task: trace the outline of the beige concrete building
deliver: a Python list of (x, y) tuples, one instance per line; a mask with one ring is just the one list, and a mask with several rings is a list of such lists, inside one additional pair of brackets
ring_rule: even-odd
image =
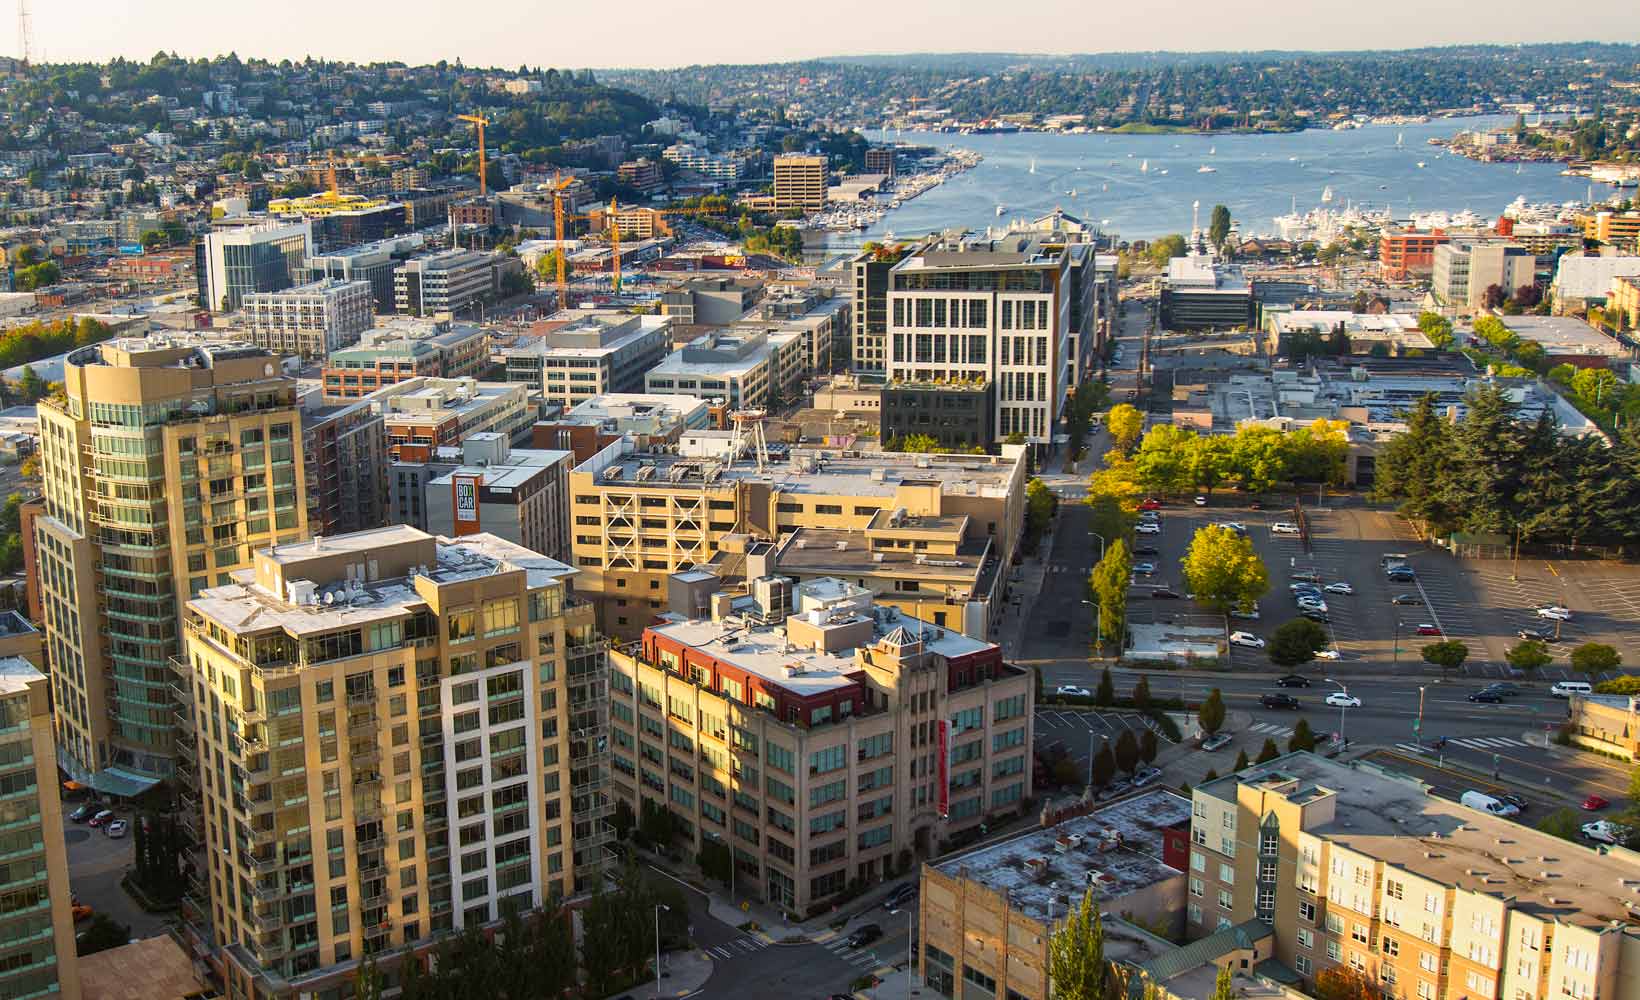
[(1640, 759), (1640, 698), (1623, 695), (1592, 694), (1584, 696), (1573, 695), (1570, 699), (1568, 720), (1573, 741), (1578, 745), (1631, 760)]
[(572, 568), (489, 534), (440, 539), (406, 526), (394, 526), (260, 550), (253, 567), (202, 593), (187, 605), (186, 654), (173, 662), (185, 707), (186, 757), (204, 764), (184, 776), (184, 814), (205, 847), (185, 909), (196, 948), (218, 956), (231, 997), (313, 997), (350, 980), (354, 959), (428, 945), (433, 935), (490, 924), (508, 904), (529, 907), (586, 891), (603, 858), (607, 698), (603, 647), (594, 634), (591, 609), (570, 593)]
[(1274, 928), (1274, 958), (1308, 982), (1328, 967), (1348, 965), (1380, 984), (1386, 997), (1431, 1000), (1612, 1000), (1633, 996), (1640, 945), (1634, 921), (1634, 885), (1640, 884), (1640, 856), (1624, 850), (1595, 850), (1429, 795), (1419, 783), (1376, 770), (1298, 752), (1194, 788), (1187, 920), (1193, 937), (1258, 919)]
[(11, 1000), (78, 1000), (81, 996), (61, 808), (48, 680), (31, 662), (16, 656), (0, 657), (0, 852), (6, 860), (0, 867), (0, 995)]
[(808, 212), (823, 211), (827, 198), (827, 158), (822, 154), (786, 153), (774, 157), (773, 165), (775, 208), (780, 211), (792, 209)]
[[(598, 603), (604, 632), (634, 638), (663, 608), (668, 577), (674, 572), (711, 565), (727, 578), (758, 575), (744, 572), (746, 539), (774, 541), (802, 527), (863, 531), (879, 513), (903, 510), (908, 516), (963, 518), (963, 545), (988, 542), (1000, 567), (1010, 564), (1022, 528), (1026, 467), (1022, 456), (938, 456), (869, 452), (826, 452), (797, 449), (762, 467), (733, 444), (716, 458), (642, 452), (623, 438), (574, 469), (570, 476), (572, 548), (575, 566), (583, 572), (577, 587)], [(929, 622), (967, 632), (972, 620), (964, 604), (925, 608)], [(851, 580), (863, 588), (864, 575)]]
[(1049, 1000), (1049, 950), (1051, 937), (1089, 890), (1105, 918), (1107, 957), (1137, 968), (1176, 949), (1165, 940), (1149, 937), (1132, 924), (1158, 928), (1175, 938), (1183, 928), (1191, 803), (1188, 799), (1165, 789), (1153, 789), (1090, 812), (1089, 803), (1077, 803), (1066, 814), (1044, 809), (1041, 827), (922, 866), (918, 924), (921, 982), (942, 996), (1003, 997)]
[(168, 659), (180, 652), (180, 610), (187, 599), (249, 564), (256, 548), (302, 537), (307, 529), (305, 466), (295, 380), (280, 375), (277, 357), (250, 345), (157, 336), (113, 340), (70, 353), (65, 364), (65, 396), (40, 403), (41, 467), (47, 512), (36, 520), (37, 555), (62, 768), (105, 794), (131, 795), (173, 773), (176, 732)]
[(636, 808), (642, 799), (673, 811), (695, 851), (707, 840), (719, 840), (732, 850), (739, 893), (808, 917), (821, 911), (854, 880), (873, 882), (998, 817), (1017, 814), (1031, 796), (1030, 750), (1035, 689), (1029, 672), (1003, 663), (1000, 648), (872, 603), (868, 592), (837, 579), (815, 579), (795, 587), (776, 576), (754, 580), (752, 597), (713, 596), (711, 619), (672, 618), (645, 630), (641, 643), (610, 653), (612, 788)]

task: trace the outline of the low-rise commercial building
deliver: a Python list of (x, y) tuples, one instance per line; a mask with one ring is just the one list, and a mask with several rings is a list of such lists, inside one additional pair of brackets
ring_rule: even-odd
[(1592, 256), (1579, 254), (1568, 254), (1560, 258), (1549, 290), (1555, 312), (1559, 314), (1582, 313), (1592, 306), (1604, 306), (1613, 291), (1613, 283), (1620, 278), (1640, 276), (1640, 255), (1629, 254)]
[(332, 352), (322, 373), (324, 395), (333, 401), (363, 398), (381, 388), (419, 377), (451, 378), (478, 377), (489, 363), (489, 333), (478, 325), (439, 320), (408, 320), (395, 318), (361, 335), (356, 346)]
[[(352, 987), (359, 958), (425, 952), (440, 935), (494, 925), (510, 905), (530, 908), (590, 891), (603, 863), (609, 809), (605, 777), (604, 656), (588, 608), (570, 593), (571, 567), (486, 533), (440, 539), (403, 525), (261, 549), (252, 567), (197, 595), (187, 606), (185, 653), (172, 661), (184, 707), (184, 757), (207, 765), (180, 773), (184, 822), (202, 837), (183, 911), (191, 939), (215, 955), (230, 995), (289, 1000)], [(232, 768), (233, 782), (217, 774), (218, 761)]]
[(1623, 253), (1640, 251), (1640, 210), (1620, 212), (1601, 210), (1581, 216), (1584, 238), (1615, 246)]
[(280, 291), (254, 293), (245, 297), (246, 336), (254, 343), (276, 354), (297, 355), (308, 360), (327, 357), (330, 353), (354, 343), (362, 333), (371, 328), (374, 310), (370, 283), (361, 280), (349, 281), (325, 278)]
[(498, 436), (494, 436), (492, 447), (499, 449), (491, 461), (487, 456), (476, 463), (468, 461), (479, 442), (470, 439), (464, 444), (464, 463), (427, 481), (422, 512), (428, 530), (460, 536), (484, 531), (556, 559), (570, 559), (570, 535), (568, 477), (575, 458), (571, 451), (509, 450)]
[(720, 401), (731, 409), (754, 408), (769, 405), (772, 391), (779, 394), (783, 374), (796, 367), (781, 349), (790, 348), (796, 339), (790, 335), (706, 333), (669, 355), (644, 375), (645, 392), (655, 394), (675, 393)]
[(574, 310), (552, 318), (570, 320), (541, 336), (524, 340), (500, 352), (508, 381), (534, 389), (546, 403), (568, 410), (602, 394), (644, 391), (644, 374), (663, 358), (670, 346), (671, 318), (663, 316), (640, 316), (609, 310)]
[(1495, 285), (1511, 296), (1516, 288), (1534, 283), (1537, 258), (1521, 245), (1502, 240), (1475, 240), (1461, 239), (1436, 247), (1431, 279), (1431, 293), (1439, 304), (1451, 311), (1470, 312), (1484, 305), (1487, 289)]
[(944, 450), (955, 452), (989, 448), (996, 440), (994, 386), (982, 378), (970, 381), (947, 381), (919, 382), (895, 380), (884, 385), (880, 392), (879, 441), (890, 442), (917, 435), (933, 437)]
[(1619, 695), (1591, 694), (1587, 695), (1573, 695), (1570, 699), (1567, 722), (1573, 743), (1628, 760), (1640, 760), (1640, 700), (1633, 696)]
[(1640, 862), (1628, 851), (1601, 852), (1428, 793), (1424, 785), (1363, 764), (1352, 765), (1300, 751), (1193, 788), (1187, 924), (1193, 939), (1257, 920), (1272, 928), (1274, 958), (1298, 974), (1309, 991), (1322, 971), (1353, 968), (1394, 996), (1434, 1000), (1487, 997), (1531, 999), (1617, 996), (1619, 984), (1633, 979), (1637, 939), (1630, 885), (1640, 880)]
[(1433, 270), (1435, 248), (1452, 240), (1448, 234), (1440, 230), (1427, 232), (1385, 229), (1380, 236), (1379, 261), (1382, 274), (1385, 278), (1398, 280), (1429, 275)]
[(1358, 355), (1402, 356), (1409, 351), (1431, 351), (1435, 346), (1418, 326), (1417, 316), (1406, 313), (1358, 313), (1351, 310), (1301, 310), (1282, 307), (1267, 307), (1262, 310), (1263, 349), (1270, 355), (1290, 356), (1295, 337), (1321, 338), (1324, 342), (1340, 331), (1348, 338), (1350, 354)]
[(614, 793), (636, 809), (642, 801), (672, 811), (694, 851), (712, 839), (730, 848), (741, 892), (806, 916), (822, 912), (853, 882), (875, 882), (916, 855), (931, 856), (948, 840), (998, 817), (1017, 815), (1031, 795), (1033, 687), (1029, 672), (1003, 663), (999, 647), (873, 604), (868, 592), (836, 579), (815, 579), (794, 587), (779, 577), (754, 579), (752, 596), (735, 601), (722, 593), (711, 598), (712, 618), (673, 616), (644, 630), (641, 644), (610, 651), (611, 774)]
[(1253, 287), (1238, 268), (1217, 263), (1206, 255), (1194, 254), (1170, 259), (1161, 294), (1161, 318), (1164, 329), (1175, 330), (1246, 328), (1253, 323)]
[(1569, 364), (1579, 368), (1618, 367), (1621, 362), (1631, 356), (1631, 350), (1616, 339), (1591, 326), (1580, 318), (1561, 316), (1505, 315), (1498, 317), (1506, 328), (1523, 342), (1539, 344), (1550, 364)]
[(405, 261), (394, 269), (394, 296), (396, 312), (407, 315), (427, 316), (443, 313), (456, 314), (494, 301), (500, 293), (502, 276), (509, 267), (520, 268), (519, 262), (491, 253), (469, 250), (450, 250)]
[(384, 414), (390, 454), (395, 461), (424, 461), (432, 457), (439, 447), (455, 447), (477, 432), (496, 432), (509, 442), (525, 440), (540, 411), (527, 387), (510, 383), (481, 383), (471, 378), (441, 379), (423, 377), (410, 380), (379, 390), (370, 399)]
[(1074, 806), (1068, 818), (1045, 808), (1039, 828), (922, 866), (918, 921), (920, 980), (941, 996), (977, 996), (976, 986), (994, 996), (1050, 1000), (1049, 951), (1053, 934), (1089, 891), (1103, 915), (1107, 957), (1135, 973), (1166, 951), (1161, 948), (1135, 948), (1135, 923), (1168, 929), (1168, 937), (1179, 937), (1184, 926), (1191, 813), (1190, 799), (1160, 788), (1090, 812), (1086, 805)]
[(685, 328), (700, 326), (726, 326), (740, 319), (760, 301), (764, 294), (763, 281), (720, 277), (693, 277), (685, 280), (675, 287), (664, 290), (660, 298), (661, 314), (672, 317), (677, 326)]
[(579, 465), (623, 436), (630, 435), (639, 451), (674, 444), (685, 430), (707, 428), (710, 420), (710, 407), (704, 400), (687, 395), (626, 393), (608, 393), (590, 398), (557, 418), (537, 423), (532, 430), (532, 447), (571, 450)]
[(1640, 275), (1634, 276), (1615, 277), (1612, 281), (1605, 307), (1606, 318), (1621, 330), (1630, 330), (1640, 324)]

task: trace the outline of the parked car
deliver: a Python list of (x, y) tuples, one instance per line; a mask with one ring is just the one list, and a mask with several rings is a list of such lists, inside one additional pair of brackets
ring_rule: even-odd
[(1193, 500), (1195, 506), (1204, 507), (1208, 505), (1208, 499), (1206, 496), (1198, 495)]
[(1390, 567), (1386, 571), (1386, 575), (1389, 580), (1393, 582), (1413, 582), (1415, 579), (1415, 573), (1411, 568), (1403, 565), (1398, 565)]
[(1337, 582), (1324, 586), (1324, 591), (1328, 593), (1348, 596), (1354, 593), (1353, 588), (1348, 582)]
[(1290, 593), (1294, 595), (1308, 594), (1316, 596), (1321, 596), (1324, 592), (1321, 587), (1314, 583), (1308, 582), (1297, 582), (1289, 585)]
[(1201, 744), (1201, 750), (1209, 752), (1216, 751), (1230, 745), (1233, 740), (1231, 735), (1223, 733), (1218, 733), (1203, 740)]
[(1580, 828), (1583, 835), (1588, 839), (1607, 844), (1617, 844), (1627, 840), (1628, 832), (1626, 828), (1607, 820), (1598, 820), (1584, 825)]
[(1152, 510), (1141, 510), (1138, 515), (1141, 522), (1150, 523), (1159, 523), (1161, 519), (1160, 514)]
[(1215, 526), (1217, 526), (1241, 535), (1247, 535), (1247, 529), (1245, 525), (1239, 522), (1223, 522)]
[(1494, 691), (1482, 689), (1484, 690), (1472, 692), (1467, 696), (1467, 700), (1474, 703), (1502, 703), (1503, 699), (1502, 695)]
[(88, 823), (89, 827), (100, 827), (114, 819), (116, 815), (110, 810), (106, 809), (102, 809), (92, 816)]
[(1071, 685), (1060, 685), (1056, 690), (1056, 694), (1060, 696), (1075, 697), (1091, 697), (1091, 692), (1087, 689), (1082, 687)]
[(100, 805), (90, 800), (81, 804), (69, 814), (69, 819), (74, 822), (79, 823), (89, 820), (100, 810)]
[(1136, 546), (1132, 551), (1134, 556), (1161, 556), (1160, 549), (1154, 546), (1148, 545)]
[(1332, 707), (1349, 708), (1360, 707), (1362, 703), (1359, 697), (1349, 695), (1345, 692), (1340, 691), (1329, 694), (1326, 699), (1326, 704)]
[(1275, 534), (1282, 534), (1295, 535), (1300, 534), (1300, 530), (1299, 525), (1289, 522), (1277, 522), (1271, 525), (1271, 531)]
[(1256, 621), (1260, 619), (1260, 614), (1257, 607), (1245, 609), (1237, 608), (1230, 611), (1228, 616), (1239, 620)]
[(1140, 511), (1155, 511), (1162, 507), (1162, 501), (1154, 497), (1150, 497), (1140, 502), (1138, 506)]
[(1291, 572), (1289, 577), (1291, 580), (1310, 583), (1318, 585), (1322, 582), (1319, 573), (1312, 571), (1304, 570)]
[(1180, 599), (1181, 595), (1177, 592), (1165, 586), (1161, 586), (1153, 589), (1151, 595), (1152, 599)]
[(1274, 682), (1276, 686), (1284, 688), (1307, 688), (1311, 686), (1310, 680), (1306, 676), (1295, 674), (1288, 674), (1277, 678)]
[(1158, 768), (1150, 767), (1139, 770), (1134, 776), (1131, 783), (1133, 788), (1143, 788), (1162, 779), (1162, 771)]
[(1523, 813), (1528, 809), (1529, 803), (1523, 798), (1517, 795), (1506, 793), (1500, 793), (1496, 797), (1506, 804), (1514, 807), (1518, 813)]
[(1532, 627), (1518, 629), (1516, 635), (1521, 639), (1534, 641), (1545, 642), (1553, 640), (1553, 632), (1549, 630)]
[(1556, 605), (1549, 605), (1536, 608), (1535, 613), (1540, 617), (1563, 622), (1571, 620), (1572, 614), (1568, 608)]
[(1341, 659), (1341, 652), (1335, 648), (1328, 648), (1316, 651), (1315, 656), (1317, 659), (1330, 660), (1337, 660)]
[(1587, 811), (1598, 811), (1605, 808), (1609, 805), (1609, 800), (1602, 796), (1597, 794), (1590, 794), (1581, 802), (1581, 808)]
[(1395, 605), (1417, 606), (1424, 604), (1420, 595), (1409, 593), (1396, 594), (1392, 599), (1391, 603)]
[(1421, 636), (1440, 636), (1442, 633), (1439, 627), (1430, 623), (1421, 623), (1416, 626), (1416, 633)]
[(846, 941), (846, 945), (851, 948), (860, 948), (873, 942), (882, 937), (882, 930), (880, 926), (874, 923), (868, 923), (857, 928), (850, 934)]
[(1135, 529), (1138, 534), (1161, 534), (1161, 528), (1158, 523), (1146, 522), (1142, 522), (1137, 525)]
[(1283, 694), (1267, 694), (1262, 696), (1260, 700), (1263, 707), (1269, 709), (1297, 709), (1301, 706), (1299, 700), (1294, 696)]
[(1300, 615), (1320, 624), (1329, 624), (1329, 619), (1326, 613), (1312, 608), (1300, 608)]
[(891, 892), (883, 901), (882, 908), (892, 913), (897, 911), (918, 896), (918, 887), (916, 883), (909, 883), (900, 886)]
[(1141, 562), (1133, 565), (1133, 573), (1140, 575), (1153, 575), (1156, 569), (1155, 564), (1150, 562)]
[(1262, 649), (1266, 644), (1264, 639), (1250, 632), (1237, 630), (1230, 633), (1229, 640), (1231, 645)]
[(1297, 596), (1296, 603), (1299, 608), (1305, 610), (1312, 610), (1324, 613), (1329, 612), (1329, 607), (1322, 598), (1305, 595)]
[(116, 839), (120, 839), (125, 837), (129, 828), (129, 823), (125, 820), (116, 819), (109, 822), (104, 828), (106, 834), (109, 838)]

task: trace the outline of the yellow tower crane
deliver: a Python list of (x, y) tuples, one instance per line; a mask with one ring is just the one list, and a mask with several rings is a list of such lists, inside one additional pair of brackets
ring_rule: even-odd
[(475, 124), (477, 130), (479, 166), (480, 193), (482, 199), (487, 193), (487, 176), (485, 134), (485, 127), (492, 121), (481, 115), (457, 115), (458, 119)]

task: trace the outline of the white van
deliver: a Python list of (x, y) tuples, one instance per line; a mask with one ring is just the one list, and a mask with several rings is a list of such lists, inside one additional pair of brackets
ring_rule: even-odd
[(1463, 793), (1460, 800), (1462, 804), (1468, 807), (1494, 815), (1502, 817), (1512, 817), (1518, 814), (1519, 810), (1516, 806), (1507, 803), (1478, 791), (1471, 790)]
[(1567, 680), (1554, 683), (1550, 689), (1551, 696), (1562, 698), (1569, 698), (1572, 694), (1583, 695), (1588, 695), (1592, 693), (1591, 684), (1585, 681), (1573, 681)]

